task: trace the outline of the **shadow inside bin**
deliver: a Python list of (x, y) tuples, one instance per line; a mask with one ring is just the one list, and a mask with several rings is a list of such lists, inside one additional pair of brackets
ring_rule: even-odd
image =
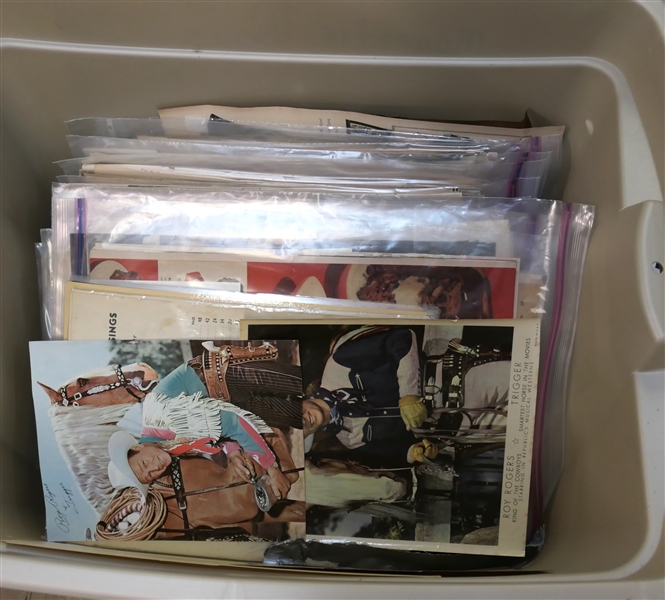
[(538, 554), (544, 541), (544, 529), (540, 528), (526, 547), (526, 557), (491, 556), (392, 550), (367, 546), (359, 543), (332, 544), (301, 540), (292, 540), (271, 545), (266, 551), (264, 557), (264, 564), (283, 567), (308, 567), (314, 570), (330, 570), (356, 572), (388, 572), (393, 573), (450, 576), (468, 575), (472, 571), (474, 576), (487, 575), (485, 576), (540, 574), (548, 572), (546, 571), (524, 569)]
[[(543, 198), (555, 200), (561, 200), (566, 186), (571, 167), (571, 149), (568, 137), (565, 131), (562, 140), (559, 159), (559, 163), (556, 170), (549, 176), (542, 193)], [(554, 123), (543, 115), (531, 109), (527, 109), (527, 114), (533, 127), (542, 127), (556, 125), (560, 125), (560, 123)]]

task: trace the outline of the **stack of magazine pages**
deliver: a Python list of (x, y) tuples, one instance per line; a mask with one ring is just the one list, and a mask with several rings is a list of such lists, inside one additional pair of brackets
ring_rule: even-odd
[(200, 106), (166, 110), (154, 119), (84, 118), (67, 123), (72, 158), (59, 162), (64, 173), (52, 187), (52, 229), (43, 230), (36, 248), (40, 279), (43, 341), (32, 342), (30, 352), (48, 540), (145, 551), (191, 555), (196, 542), (216, 542), (223, 559), (237, 563), (376, 571), (430, 572), (515, 568), (537, 553), (544, 541), (543, 515), (562, 469), (566, 385), (583, 265), (594, 213), (591, 205), (540, 199), (556, 191), (563, 129), (411, 121), (336, 111)]

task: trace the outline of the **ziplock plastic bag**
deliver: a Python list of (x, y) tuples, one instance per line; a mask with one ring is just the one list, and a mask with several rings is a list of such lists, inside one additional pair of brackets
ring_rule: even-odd
[[(191, 140), (152, 137), (139, 139), (96, 136), (84, 136), (68, 135), (67, 139), (73, 157), (84, 157), (96, 152), (102, 152), (110, 154), (119, 152), (202, 153), (225, 155), (242, 152), (253, 153), (263, 152), (267, 154), (289, 153), (293, 156), (305, 156), (324, 152), (333, 153), (338, 158), (351, 157), (365, 153), (372, 153), (384, 155), (412, 155), (414, 158), (421, 154), (436, 154), (438, 160), (453, 159), (459, 156), (484, 154), (491, 152), (486, 144), (478, 143), (472, 140), (459, 142), (448, 138), (444, 140), (422, 136), (415, 138), (401, 138), (403, 137), (369, 139), (365, 136), (359, 141), (351, 141), (348, 135), (338, 141), (329, 140), (312, 143), (289, 142), (223, 139)], [(515, 146), (503, 144), (493, 149), (493, 153), (506, 152)]]
[[(285, 178), (269, 175), (260, 180), (252, 174), (250, 179), (244, 180), (239, 178), (237, 173), (222, 171), (223, 175), (215, 174), (210, 181), (204, 181), (205, 176), (200, 174), (199, 169), (191, 180), (166, 178), (161, 171), (152, 173), (143, 166), (137, 167), (145, 171), (136, 174), (145, 178), (136, 178), (105, 176), (86, 170), (84, 165), (83, 175), (61, 175), (56, 177), (57, 183), (88, 184), (109, 184), (128, 187), (154, 187), (161, 186), (166, 187), (183, 186), (189, 189), (198, 188), (207, 188), (218, 189), (226, 184), (236, 190), (264, 190), (275, 189), (280, 190), (293, 189), (302, 193), (311, 192), (375, 193), (387, 195), (417, 193), (441, 196), (460, 195), (458, 187), (441, 185), (435, 182), (419, 182), (383, 179), (372, 179), (342, 182), (333, 178), (304, 178), (299, 177)], [(135, 169), (138, 165), (131, 165)]]
[[(367, 177), (389, 177), (403, 179), (426, 179), (438, 181), (455, 175), (470, 178), (486, 178), (491, 170), (498, 167), (502, 159), (490, 157), (484, 154), (463, 156), (453, 159), (445, 158), (440, 160), (437, 154), (429, 153), (407, 154), (391, 154), (371, 152), (346, 152), (323, 150), (309, 150), (301, 152), (247, 148), (234, 149), (226, 154), (194, 152), (112, 152), (97, 151), (82, 159), (58, 162), (65, 169), (71, 170), (71, 165), (104, 163), (113, 164), (149, 164), (173, 167), (205, 168), (296, 175), (332, 176), (339, 177), (353, 175)], [(518, 152), (506, 155), (507, 166), (502, 165), (508, 176), (518, 158)]]
[[(170, 152), (201, 153), (207, 145), (207, 151), (227, 155), (231, 152), (268, 151), (273, 152), (280, 149), (295, 158), (307, 150), (324, 149), (337, 152), (337, 157), (374, 152), (386, 156), (400, 154), (410, 160), (423, 160), (422, 154), (435, 153), (437, 161), (466, 158), (474, 154), (485, 154), (501, 161), (517, 162), (520, 166), (512, 178), (526, 175), (528, 163), (544, 161), (537, 169), (542, 172), (543, 181), (537, 192), (550, 180), (558, 165), (563, 128), (542, 128), (534, 130), (539, 135), (519, 136), (507, 129), (469, 127), (483, 134), (472, 133), (470, 138), (454, 133), (416, 133), (397, 131), (358, 130), (338, 127), (318, 127), (277, 124), (245, 124), (213, 121), (205, 124), (207, 131), (203, 139), (198, 123), (193, 129), (198, 131), (195, 140), (159, 139), (163, 134), (155, 120), (125, 119), (82, 119), (67, 123), (73, 135), (69, 139), (74, 157), (84, 157), (96, 151), (129, 153), (140, 149), (163, 153)], [(509, 177), (494, 173), (494, 178), (504, 179)], [(502, 156), (508, 153), (514, 155), (518, 151), (520, 156)], [(169, 121), (169, 129), (173, 129), (173, 121)]]
[[(339, 188), (344, 187), (365, 188), (369, 191), (384, 188), (424, 188), (445, 189), (457, 191), (461, 185), (468, 189), (476, 189), (479, 182), (471, 178), (454, 176), (447, 181), (443, 179), (424, 179), (423, 177), (439, 176), (439, 173), (427, 173), (420, 169), (402, 169), (401, 165), (387, 164), (367, 168), (362, 164), (322, 164), (316, 170), (306, 161), (293, 161), (253, 164), (249, 161), (235, 159), (223, 162), (230, 168), (215, 168), (217, 161), (190, 155), (164, 159), (159, 156), (113, 156), (63, 160), (58, 163), (67, 176), (99, 176), (121, 180), (168, 181), (189, 181), (189, 186), (201, 183), (214, 183), (218, 185), (253, 186), (276, 185), (294, 187), (322, 186)], [(87, 160), (98, 160), (103, 162), (91, 163)], [(409, 173), (414, 176), (405, 178)]]
[[(400, 126), (392, 129), (363, 127), (317, 124), (295, 124), (282, 121), (216, 120), (203, 117), (172, 118), (165, 119), (84, 118), (65, 122), (70, 135), (144, 139), (158, 138), (175, 139), (186, 139), (199, 142), (244, 141), (252, 144), (281, 142), (294, 147), (302, 147), (306, 145), (350, 145), (400, 145), (415, 147), (424, 146), (470, 148), (477, 147), (488, 148), (503, 144), (517, 144), (525, 140), (533, 140), (531, 150), (558, 153), (564, 129), (558, 126), (534, 128), (524, 130), (499, 127), (442, 123), (419, 122), (426, 127), (418, 129)], [(405, 120), (395, 119), (395, 123), (403, 124)], [(164, 114), (170, 111), (160, 111)]]
[(69, 159), (58, 163), (66, 175), (73, 176), (95, 175), (109, 178), (139, 180), (206, 182), (224, 184), (248, 185), (286, 183), (291, 187), (316, 185), (364, 187), (371, 188), (443, 188), (460, 190), (469, 195), (485, 194), (497, 197), (509, 197), (522, 191), (530, 192), (524, 196), (532, 196), (542, 189), (544, 161), (535, 161), (517, 172), (515, 164), (501, 164), (449, 162), (441, 165), (402, 162), (394, 160), (375, 162), (345, 160), (313, 162), (307, 159), (282, 159), (258, 160), (234, 157), (219, 159), (203, 155), (96, 155), (83, 159)]
[[(552, 152), (534, 152), (519, 145), (508, 145), (499, 152), (497, 148), (490, 152), (480, 148), (472, 150), (466, 149), (447, 150), (429, 147), (404, 149), (399, 144), (379, 146), (355, 145), (351, 147), (344, 145), (327, 149), (315, 148), (296, 148), (286, 145), (241, 145), (237, 143), (205, 144), (179, 140), (145, 140), (67, 136), (74, 158), (90, 158), (82, 164), (130, 162), (171, 166), (227, 168), (240, 157), (275, 162), (280, 172), (286, 173), (292, 167), (291, 162), (298, 160), (312, 160), (311, 171), (316, 172), (316, 164), (323, 160), (327, 168), (329, 161), (350, 161), (349, 166), (358, 161), (399, 161), (399, 163), (385, 162), (385, 168), (396, 169), (396, 164), (405, 163), (401, 168), (410, 169), (409, 163), (438, 165), (441, 170), (423, 172), (425, 177), (435, 178), (450, 177), (457, 174), (489, 181), (530, 177), (546, 177), (551, 166)], [(189, 159), (175, 160), (162, 154), (185, 154)], [(405, 172), (404, 177), (424, 177), (420, 174)], [(77, 163), (63, 163), (63, 168), (71, 169)], [(131, 160), (122, 160), (121, 156), (132, 156)], [(139, 157), (147, 155), (151, 158), (143, 160)], [(282, 163), (287, 158), (289, 163)]]
[(555, 489), (563, 468), (564, 446), (565, 402), (567, 390), (568, 371), (576, 327), (581, 281), (591, 227), (593, 223), (594, 207), (586, 206), (579, 210), (580, 205), (564, 204), (557, 242), (559, 257), (557, 263), (553, 289), (553, 303), (551, 311), (550, 334), (547, 339), (543, 338), (542, 352), (546, 359), (540, 362), (543, 368), (539, 376), (539, 389), (537, 405), (535, 431), (541, 433), (534, 438), (532, 493), (531, 500), (531, 533), (541, 524), (545, 509)]
[[(523, 153), (522, 161), (538, 160), (537, 154), (544, 153), (550, 156), (543, 190), (547, 190), (559, 165), (564, 128), (556, 126), (523, 129), (394, 119), (334, 111), (314, 111), (302, 109), (261, 108), (241, 109), (226, 107), (190, 107), (160, 111), (164, 123), (151, 119), (112, 119), (100, 118), (78, 119), (67, 123), (70, 133), (76, 135), (127, 138), (184, 138), (199, 142), (244, 141), (254, 145), (266, 142), (280, 142), (295, 147), (320, 144), (333, 145), (377, 145), (416, 148), (420, 147), (482, 149), (496, 152), (505, 147), (519, 147)], [(294, 118), (297, 124), (273, 120), (277, 112), (284, 118)], [(358, 128), (356, 118), (362, 118), (364, 123), (373, 122), (383, 124), (379, 126), (366, 125)], [(230, 118), (210, 118), (215, 109)], [(331, 126), (322, 124), (331, 122), (347, 126)], [(256, 121), (236, 120), (256, 117)], [(323, 117), (327, 114), (333, 119)]]
[[(539, 232), (537, 224), (563, 205), (557, 202), (438, 198), (412, 191), (404, 197), (400, 194), (383, 195), (374, 193), (309, 192), (261, 190), (205, 189), (130, 188), (109, 186), (79, 186), (55, 185), (54, 190), (54, 215), (58, 225), (58, 248), (68, 255), (59, 263), (69, 269), (69, 238), (70, 234), (107, 235), (110, 242), (133, 237), (160, 236), (160, 244), (175, 244), (184, 239), (191, 245), (236, 248), (276, 248), (285, 253), (309, 249), (351, 249), (367, 251), (432, 252), (435, 245), (444, 242), (466, 242), (491, 244), (496, 257), (519, 257), (522, 261), (521, 273), (540, 275), (547, 281), (547, 265), (553, 253), (545, 246), (552, 240), (551, 224), (546, 223)], [(85, 247), (81, 245), (77, 250), (81, 263)], [(465, 247), (465, 254), (476, 254)]]
[[(55, 186), (54, 219), (58, 224), (56, 233), (58, 254), (56, 269), (58, 281), (67, 280), (70, 272), (81, 274), (87, 251), (85, 241), (78, 236), (74, 252), (70, 254), (70, 234), (109, 235), (108, 241), (139, 243), (146, 237), (158, 235), (167, 244), (236, 248), (279, 248), (285, 253), (299, 250), (352, 248), (365, 251), (419, 252), (478, 255), (477, 249), (489, 245), (496, 257), (514, 257), (512, 246), (520, 241), (520, 232), (510, 232), (510, 223), (500, 202), (488, 204), (485, 200), (444, 200), (414, 191), (403, 196), (399, 194), (269, 191), (263, 190), (184, 190), (90, 186)], [(547, 237), (529, 234), (529, 249), (536, 251)], [(517, 227), (525, 218), (523, 213), (513, 209), (508, 213)], [(444, 244), (468, 243), (455, 252)], [(523, 266), (534, 260), (527, 255), (522, 261)], [(69, 263), (74, 258), (74, 269)], [(531, 225), (525, 221), (523, 228)]]
[[(542, 511), (559, 475), (563, 455), (541, 450), (562, 437), (565, 376), (572, 342), (582, 266), (593, 218), (593, 207), (544, 200), (522, 199), (455, 198), (439, 199), (410, 193), (406, 199), (394, 194), (389, 200), (377, 194), (309, 193), (267, 191), (199, 190), (97, 186), (54, 185), (53, 195), (55, 272), (55, 290), (62, 303), (64, 286), (71, 273), (81, 273), (89, 240), (100, 235), (112, 243), (135, 243), (168, 244), (223, 248), (270, 249), (286, 255), (303, 251), (324, 250), (351, 256), (354, 251), (370, 252), (455, 254), (455, 243), (463, 242), (459, 254), (472, 255), (474, 247), (488, 249), (491, 256), (520, 259), (519, 293), (520, 315), (542, 318), (542, 352), (537, 421), (538, 454), (533, 456), (539, 470), (534, 476), (532, 524), (541, 523)], [(70, 254), (70, 234), (76, 242)], [(566, 331), (561, 330), (562, 320), (566, 321)]]
[(296, 131), (300, 135), (317, 131), (325, 135), (341, 132), (354, 136), (361, 135), (390, 137), (415, 135), (436, 136), (464, 141), (484, 142), (489, 145), (496, 143), (518, 143), (528, 140), (528, 147), (522, 149), (532, 152), (553, 152), (552, 174), (558, 166), (564, 128), (559, 126), (537, 127), (519, 129), (484, 125), (422, 121), (383, 117), (352, 112), (271, 107), (238, 108), (219, 106), (196, 106), (159, 110), (165, 132), (172, 136), (214, 135), (223, 127), (233, 125), (240, 127), (253, 128), (256, 136), (266, 135), (266, 131), (275, 136), (286, 130), (292, 137)]
[[(170, 118), (166, 124), (158, 119), (94, 118), (83, 118), (65, 122), (70, 135), (93, 137), (110, 137), (130, 139), (175, 139), (195, 141), (201, 143), (227, 141), (274, 144), (279, 142), (295, 147), (341, 145), (386, 145), (391, 143), (421, 146), (425, 144), (440, 146), (471, 147), (478, 144), (471, 136), (431, 132), (360, 130), (345, 127), (296, 125), (281, 123), (274, 124), (246, 122), (212, 121), (202, 118), (175, 120)], [(542, 132), (546, 135), (560, 133), (552, 128)]]
[(35, 245), (37, 264), (39, 288), (40, 300), (40, 318), (42, 335), (42, 339), (47, 340), (52, 338), (52, 334), (51, 317), (53, 313), (53, 303), (54, 299), (53, 288), (52, 229), (41, 229), (40, 234), (41, 242)]
[(328, 135), (325, 141), (308, 143), (286, 140), (263, 141), (254, 139), (184, 139), (151, 137), (138, 139), (108, 136), (90, 136), (70, 135), (66, 137), (74, 157), (85, 157), (95, 153), (115, 154), (120, 153), (180, 153), (225, 155), (245, 153), (254, 154), (263, 153), (270, 156), (285, 155), (296, 157), (316, 156), (327, 151), (330, 158), (348, 158), (361, 157), (368, 153), (386, 157), (399, 156), (411, 160), (434, 160), (438, 161), (455, 160), (467, 156), (487, 155), (495, 160), (511, 153), (519, 152), (521, 161), (533, 161), (547, 159), (556, 168), (555, 160), (561, 135), (546, 136), (548, 143), (543, 144), (541, 138), (528, 137), (512, 140), (499, 139), (489, 140), (475, 140), (467, 138), (407, 134), (377, 135), (338, 134), (332, 137)]

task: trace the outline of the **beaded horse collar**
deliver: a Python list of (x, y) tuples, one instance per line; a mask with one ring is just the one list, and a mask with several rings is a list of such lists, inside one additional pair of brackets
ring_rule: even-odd
[(112, 367), (118, 381), (113, 383), (94, 386), (83, 392), (75, 392), (72, 396), (68, 396), (66, 386), (62, 386), (58, 391), (62, 399), (58, 404), (66, 407), (71, 404), (76, 407), (80, 406), (80, 401), (84, 398), (92, 396), (122, 387), (132, 396), (141, 402), (144, 398), (136, 394), (134, 390), (139, 391), (145, 395), (158, 381), (150, 382), (147, 386), (143, 386), (142, 378), (135, 377), (128, 381), (123, 372), (120, 365), (114, 364)]

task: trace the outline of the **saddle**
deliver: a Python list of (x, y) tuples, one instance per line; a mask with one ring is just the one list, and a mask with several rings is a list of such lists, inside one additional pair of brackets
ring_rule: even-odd
[(279, 355), (276, 347), (266, 342), (260, 346), (253, 346), (249, 344), (245, 347), (228, 345), (222, 346), (217, 350), (212, 352), (206, 349), (202, 354), (188, 361), (189, 366), (195, 371), (207, 389), (210, 397), (230, 402), (230, 396), (226, 380), (226, 374), (229, 366), (252, 362), (275, 360)]

